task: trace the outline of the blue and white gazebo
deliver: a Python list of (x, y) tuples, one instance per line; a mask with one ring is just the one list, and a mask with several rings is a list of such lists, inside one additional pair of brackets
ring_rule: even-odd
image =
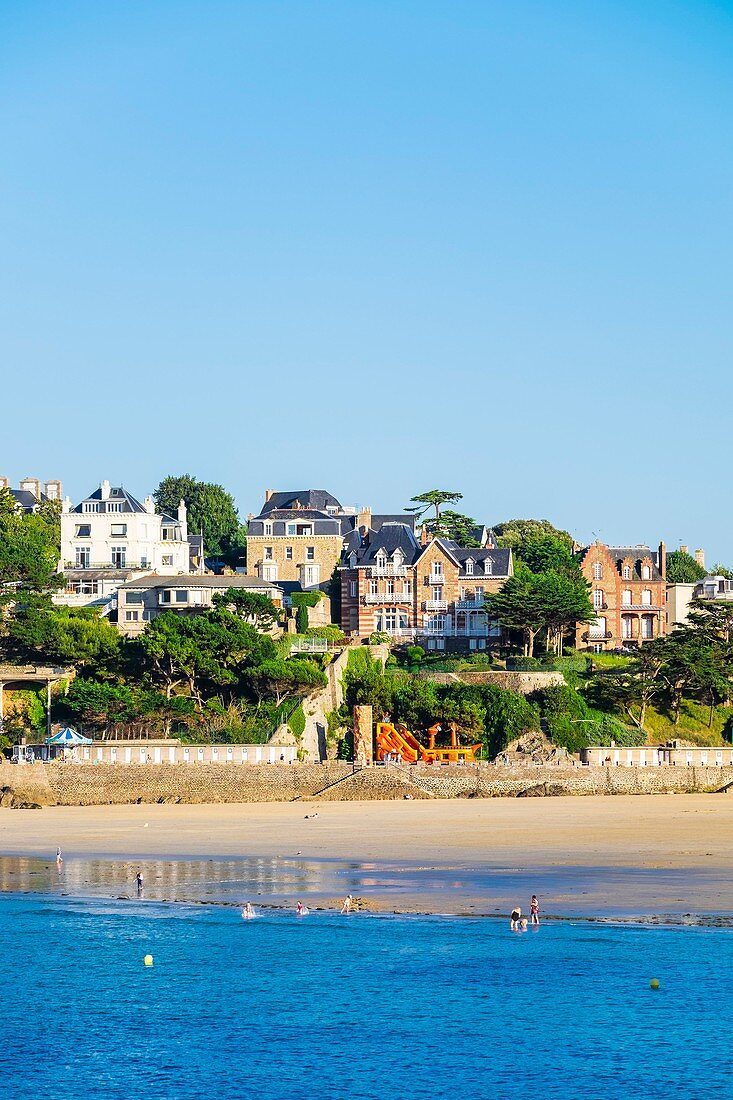
[(79, 733), (71, 727), (65, 727), (47, 739), (45, 743), (48, 745), (55, 745), (72, 748), (76, 746), (85, 745), (91, 745), (93, 741)]

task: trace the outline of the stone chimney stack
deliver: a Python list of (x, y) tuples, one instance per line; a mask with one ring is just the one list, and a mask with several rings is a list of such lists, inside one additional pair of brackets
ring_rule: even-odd
[(689, 554), (689, 549), (687, 545), (680, 545), (679, 550), (679, 552), (685, 554)]
[(269, 502), (275, 491), (274, 489), (265, 489), (265, 503)]
[(694, 553), (694, 557), (696, 562), (701, 568), (705, 569), (705, 553), (703, 548), (697, 548)]
[(62, 500), (62, 513), (67, 514), (71, 512), (73, 505), (71, 500), (68, 495)]
[(41, 484), (39, 478), (27, 477), (20, 482), (19, 489), (30, 492), (38, 499), (40, 499), (41, 493)]
[(146, 513), (151, 514), (155, 514), (155, 504), (152, 496), (148, 495), (144, 499), (143, 503)]
[(177, 513), (177, 517), (181, 522), (185, 522), (187, 517), (187, 510), (185, 502), (183, 499), (181, 499), (178, 506)]
[(666, 546), (664, 542), (660, 540), (658, 552), (658, 568), (663, 580), (666, 580)]
[(365, 506), (358, 511), (356, 526), (360, 531), (362, 528), (371, 529), (372, 512), (371, 508)]
[(9, 488), (9, 478), (0, 476), (0, 490)]
[(110, 492), (111, 488), (109, 480), (103, 480), (100, 485), (101, 493), (101, 499), (107, 501), (110, 497)]
[(50, 500), (61, 500), (63, 495), (62, 488), (62, 482), (59, 480), (50, 480), (45, 483), (45, 495)]

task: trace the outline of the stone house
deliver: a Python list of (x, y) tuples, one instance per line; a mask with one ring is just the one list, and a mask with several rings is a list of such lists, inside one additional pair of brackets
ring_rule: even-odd
[(635, 647), (666, 633), (666, 552), (663, 542), (655, 552), (645, 546), (613, 547), (597, 542), (579, 552), (580, 569), (591, 586), (591, 601), (598, 617), (590, 623), (576, 625), (575, 648), (598, 652), (623, 647)]
[(405, 515), (397, 517), (373, 516), (369, 508), (358, 510), (354, 507), (345, 507), (331, 494), (324, 490), (309, 489), (289, 492), (266, 491), (264, 504), (260, 516), (249, 518), (247, 544), (247, 575), (274, 582), (297, 582), (303, 590), (323, 588), (330, 580), (340, 560), (346, 539), (356, 530), (377, 525), (394, 518), (415, 526), (413, 517)]
[(507, 549), (466, 549), (449, 539), (435, 538), (423, 546), (408, 523), (387, 522), (374, 529), (354, 531), (347, 541), (341, 562), (341, 626), (345, 633), (365, 639), (374, 632), (385, 632), (396, 640), (417, 642), (430, 650), (465, 651), (484, 650), (501, 640), (500, 627), (489, 619), (483, 608), (485, 595), (498, 590), (513, 571), (512, 551)]
[(118, 630), (127, 637), (134, 637), (142, 633), (148, 623), (167, 610), (185, 615), (198, 614), (212, 607), (214, 594), (233, 588), (255, 591), (268, 596), (278, 608), (283, 608), (283, 591), (278, 585), (259, 579), (236, 574), (231, 576), (222, 576), (210, 574), (191, 574), (172, 577), (149, 575), (137, 578), (120, 585), (117, 591)]

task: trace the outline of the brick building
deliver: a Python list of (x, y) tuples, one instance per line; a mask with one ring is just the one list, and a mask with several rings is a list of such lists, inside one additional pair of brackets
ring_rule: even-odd
[(422, 546), (410, 524), (389, 521), (381, 524), (378, 529), (356, 529), (348, 539), (341, 562), (341, 593), (342, 629), (348, 634), (365, 638), (374, 632), (385, 632), (396, 639), (415, 641), (429, 649), (455, 651), (484, 650), (500, 640), (500, 630), (483, 609), (485, 595), (498, 590), (513, 571), (512, 551), (507, 549), (467, 549), (448, 539), (436, 538)]
[(589, 624), (577, 624), (575, 647), (600, 652), (621, 647), (637, 646), (666, 633), (666, 551), (663, 542), (655, 552), (645, 546), (611, 547), (597, 542), (582, 550), (579, 556), (581, 571), (591, 586), (591, 600), (598, 617)]

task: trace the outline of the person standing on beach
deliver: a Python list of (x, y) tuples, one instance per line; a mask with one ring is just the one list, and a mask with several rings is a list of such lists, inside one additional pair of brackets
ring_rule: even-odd
[(536, 895), (532, 895), (531, 899), (530, 908), (531, 923), (535, 926), (539, 926), (539, 907), (538, 900)]
[(348, 894), (344, 900), (341, 912), (342, 915), (350, 913), (352, 908), (353, 900), (352, 895)]
[(57, 848), (56, 857), (56, 861), (59, 866), (63, 861), (63, 859), (61, 849), (59, 845)]
[(136, 877), (137, 892), (139, 897), (142, 894), (144, 882), (143, 877), (141, 870), (138, 870)]

